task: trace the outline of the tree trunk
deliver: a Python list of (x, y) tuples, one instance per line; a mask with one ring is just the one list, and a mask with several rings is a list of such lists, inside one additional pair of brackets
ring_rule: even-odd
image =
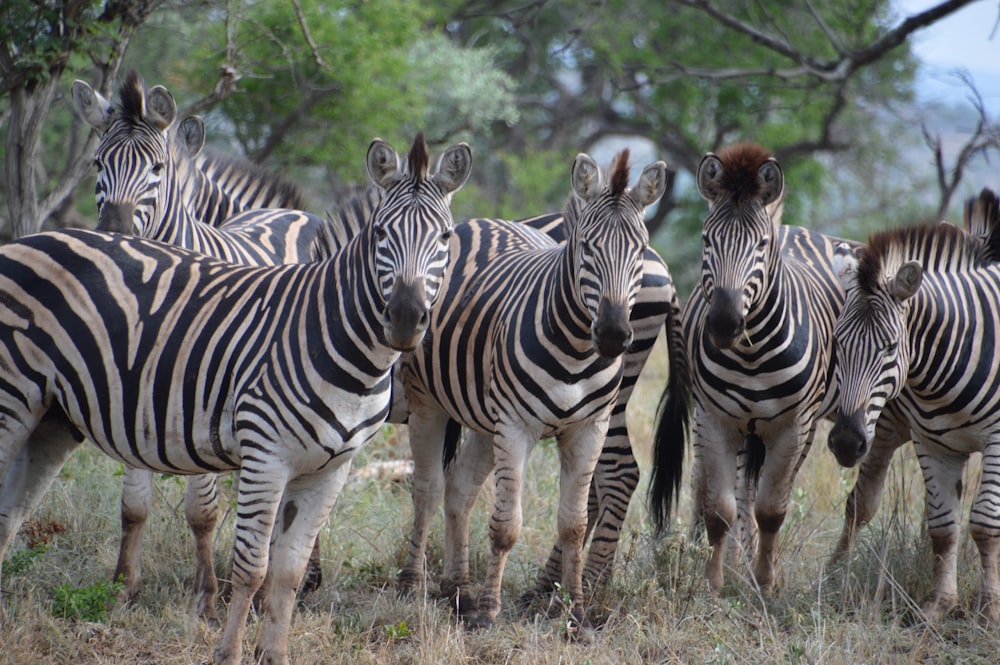
[(11, 91), (11, 110), (7, 132), (5, 174), (12, 235), (16, 238), (37, 231), (48, 212), (40, 209), (37, 189), (38, 163), (37, 153), (41, 132), (48, 115), (58, 78), (52, 77), (34, 86), (30, 92), (21, 87)]

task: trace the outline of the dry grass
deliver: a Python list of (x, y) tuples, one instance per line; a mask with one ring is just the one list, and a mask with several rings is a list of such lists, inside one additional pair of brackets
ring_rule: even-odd
[[(756, 592), (745, 564), (734, 564), (722, 599), (709, 598), (701, 575), (708, 549), (685, 536), (690, 497), (684, 495), (675, 533), (658, 542), (652, 539), (639, 494), (633, 502), (613, 583), (592, 593), (592, 616), (600, 626), (595, 644), (586, 646), (564, 642), (558, 598), (548, 616), (518, 611), (517, 598), (531, 584), (553, 541), (557, 467), (552, 446), (541, 444), (533, 454), (525, 500), (525, 531), (507, 567), (505, 607), (499, 626), (487, 632), (466, 632), (432, 594), (398, 599), (392, 587), (404, 557), (410, 510), (406, 486), (373, 480), (348, 486), (323, 533), (325, 585), (303, 602), (293, 622), (291, 646), (294, 663), (528, 663), (536, 665), (555, 663), (995, 663), (1000, 652), (1000, 633), (980, 627), (974, 615), (979, 578), (976, 549), (966, 537), (960, 554), (962, 612), (932, 629), (915, 621), (914, 608), (929, 590), (930, 550), (921, 535), (923, 488), (912, 454), (896, 461), (877, 522), (863, 531), (855, 556), (846, 565), (825, 565), (840, 529), (844, 500), (854, 475), (838, 468), (820, 439), (799, 476), (782, 536), (780, 577), (777, 595), (764, 599)], [(88, 447), (72, 460), (33, 518), (67, 527), (28, 569), (3, 576), (7, 620), (0, 632), (0, 663), (207, 663), (218, 635), (193, 618), (191, 542), (183, 517), (181, 484), (170, 478), (158, 479), (156, 509), (146, 534), (144, 590), (134, 605), (115, 609), (105, 624), (87, 624), (51, 615), (53, 588), (65, 583), (82, 587), (106, 581), (114, 567), (118, 533), (119, 467)], [(662, 348), (641, 382), (630, 417), (640, 460), (647, 467), (652, 416), (665, 373)], [(405, 457), (407, 450), (403, 433), (389, 428), (358, 463)], [(489, 496), (483, 496), (474, 523), (474, 576), (482, 577), (488, 554), (485, 526)], [(217, 566), (221, 573), (232, 537), (231, 513), (217, 536)], [(442, 536), (438, 523), (429, 550), (428, 566), (432, 581), (440, 571)], [(252, 618), (247, 640), (256, 635), (256, 620)], [(8, 555), (26, 546), (18, 539)], [(974, 469), (965, 485), (975, 487)]]

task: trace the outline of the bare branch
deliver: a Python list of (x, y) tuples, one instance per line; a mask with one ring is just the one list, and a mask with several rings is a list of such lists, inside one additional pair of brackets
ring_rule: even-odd
[(319, 53), (319, 50), (311, 35), (303, 13), (301, 7), (299, 0), (292, 0), (293, 5), (298, 22), (304, 37), (311, 51), (314, 61), (319, 68), (326, 71), (328, 68)]
[(241, 77), (235, 68), (228, 64), (224, 64), (220, 69), (220, 77), (212, 92), (187, 106), (179, 113), (177, 117), (185, 117), (204, 112), (211, 109), (235, 91), (237, 83)]

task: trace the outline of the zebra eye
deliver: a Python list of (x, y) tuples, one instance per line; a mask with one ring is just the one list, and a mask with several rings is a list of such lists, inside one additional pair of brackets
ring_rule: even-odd
[(103, 168), (103, 165), (100, 159), (95, 159), (93, 162), (94, 167), (96, 168), (99, 173)]
[(762, 250), (766, 248), (770, 243), (770, 238), (765, 236), (760, 239), (757, 244), (757, 249)]
[(388, 237), (388, 233), (386, 229), (384, 224), (379, 224), (374, 227), (376, 240), (380, 243), (386, 241)]
[(161, 161), (152, 165), (151, 170), (153, 174), (159, 176), (163, 169), (164, 165)]
[(441, 233), (440, 238), (442, 242), (447, 243), (450, 239), (454, 229), (448, 228)]
[(710, 240), (707, 235), (702, 235), (702, 242), (703, 246), (706, 250), (711, 248), (711, 244)]

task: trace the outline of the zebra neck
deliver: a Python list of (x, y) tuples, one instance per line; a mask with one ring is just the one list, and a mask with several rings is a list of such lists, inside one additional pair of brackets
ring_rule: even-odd
[(787, 336), (796, 335), (795, 321), (800, 319), (801, 299), (794, 294), (792, 281), (787, 273), (787, 268), (779, 256), (774, 261), (768, 272), (766, 285), (751, 306), (746, 316), (746, 328), (750, 343), (754, 344), (757, 338), (772, 338), (776, 335), (783, 334)]
[(568, 351), (571, 347), (578, 355), (593, 352), (593, 343), (591, 333), (592, 318), (579, 293), (579, 280), (574, 263), (574, 253), (570, 243), (564, 243), (561, 248), (560, 260), (548, 279), (543, 280), (538, 291), (540, 295), (541, 318), (546, 336), (552, 340), (564, 340)]
[(154, 226), (144, 234), (148, 238), (190, 249), (199, 249), (196, 245), (196, 221), (189, 204), (178, 184), (176, 170), (172, 168), (167, 187), (163, 188), (161, 204), (161, 214), (158, 220), (151, 220)]

